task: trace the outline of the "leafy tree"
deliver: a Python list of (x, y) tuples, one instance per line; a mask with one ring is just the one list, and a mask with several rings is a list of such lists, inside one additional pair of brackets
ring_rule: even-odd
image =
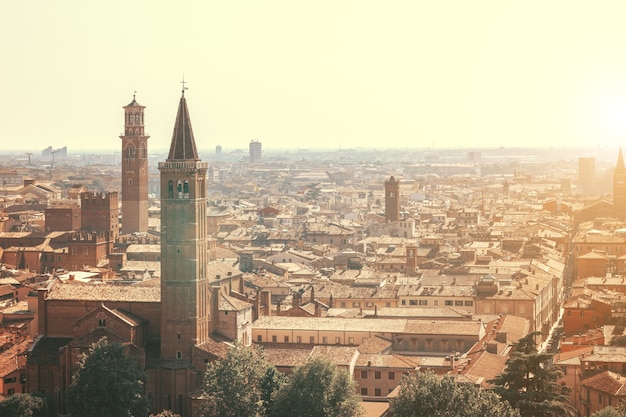
[(622, 407), (621, 406), (618, 410), (610, 406), (603, 409), (597, 411), (590, 416), (592, 417), (626, 417), (626, 410)]
[(275, 368), (264, 359), (262, 352), (238, 345), (228, 351), (226, 358), (209, 363), (204, 377), (203, 390), (207, 398), (202, 409), (202, 416), (207, 417), (219, 416), (224, 417), (253, 417), (265, 415), (272, 404), (272, 396), (281, 384), (282, 376)]
[(77, 369), (67, 393), (68, 410), (72, 416), (81, 417), (115, 417), (124, 416), (143, 417), (148, 416), (148, 401), (143, 395), (145, 374), (137, 365), (133, 359), (126, 357), (123, 346), (116, 343), (109, 344), (105, 336), (91, 346), (88, 353), (80, 356)]
[(309, 360), (303, 365), (295, 369), (292, 375), (288, 377), (288, 382), (278, 390), (274, 398), (274, 404), (268, 416), (275, 417), (289, 417), (293, 416), (306, 417), (324, 417), (328, 416), (341, 417), (354, 417), (362, 415), (361, 401), (355, 390), (356, 386), (347, 371), (340, 369), (328, 360), (318, 357)]
[(459, 383), (449, 376), (440, 377), (432, 372), (419, 372), (415, 375), (403, 377), (398, 397), (392, 402), (396, 417), (428, 417), (432, 416), (443, 417), (481, 417), (486, 416), (519, 417), (519, 412), (511, 407), (507, 402), (503, 401), (493, 392), (479, 389), (468, 383)]
[(18, 393), (20, 394), (15, 394), (0, 402), (0, 415), (3, 416), (26, 417), (36, 416), (40, 415), (40, 412), (44, 410), (44, 402), (42, 398), (33, 395)]
[(503, 399), (508, 401), (510, 405), (520, 410), (521, 417), (549, 416), (560, 417), (568, 417), (576, 415), (574, 409), (567, 404), (570, 387), (563, 385), (559, 385), (558, 380), (562, 375), (562, 370), (551, 364), (553, 355), (546, 353), (539, 353), (536, 347), (535, 338), (541, 332), (534, 332), (522, 338), (513, 346), (514, 350), (511, 354), (504, 371), (490, 382), (494, 384), (493, 390)]
[(180, 417), (180, 415), (178, 414), (176, 414), (169, 410), (163, 410), (163, 411), (157, 414), (151, 414), (150, 417)]

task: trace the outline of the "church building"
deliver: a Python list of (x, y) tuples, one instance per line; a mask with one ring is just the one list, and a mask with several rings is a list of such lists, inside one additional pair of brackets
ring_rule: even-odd
[[(251, 345), (252, 306), (243, 292), (242, 272), (230, 264), (210, 259), (207, 241), (207, 164), (199, 159), (184, 91), (180, 99), (168, 157), (159, 164), (161, 191), (161, 278), (134, 284), (96, 284), (55, 279), (47, 288), (38, 291), (37, 303), (39, 335), (28, 356), (27, 377), (27, 391), (46, 394), (51, 414), (66, 412), (65, 392), (70, 384), (79, 354), (88, 350), (91, 344), (106, 336), (110, 342), (121, 343), (147, 373), (145, 391), (155, 414), (166, 408), (184, 417), (193, 416), (200, 406), (202, 396), (201, 385), (207, 363), (225, 355), (231, 343), (236, 341), (245, 345)], [(144, 108), (134, 101), (128, 107)], [(141, 140), (135, 154), (141, 156)], [(140, 129), (138, 138), (148, 139)], [(128, 130), (122, 140), (133, 135)]]

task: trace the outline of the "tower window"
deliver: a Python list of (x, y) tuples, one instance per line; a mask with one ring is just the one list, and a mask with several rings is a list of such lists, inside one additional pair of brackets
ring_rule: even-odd
[(182, 185), (181, 181), (178, 181), (177, 184), (177, 188), (178, 198), (182, 198)]
[(168, 182), (168, 198), (173, 198), (173, 182), (174, 181), (170, 180)]
[(177, 351), (176, 356), (177, 359), (182, 359), (182, 353), (181, 351)]
[(185, 198), (189, 198), (189, 184), (187, 180), (184, 181), (183, 196)]

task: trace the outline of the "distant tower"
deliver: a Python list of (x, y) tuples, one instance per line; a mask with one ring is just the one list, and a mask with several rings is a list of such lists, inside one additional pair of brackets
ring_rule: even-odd
[(407, 259), (406, 260), (406, 266), (407, 270), (406, 272), (408, 276), (417, 276), (417, 247), (414, 245), (407, 245), (406, 250)]
[(580, 193), (584, 195), (588, 195), (593, 194), (593, 186), (595, 174), (595, 158), (591, 157), (580, 157), (578, 165), (578, 185), (580, 188)]
[(221, 145), (217, 145), (215, 148), (215, 151), (216, 155), (221, 155), (222, 153), (222, 147)]
[(249, 157), (250, 163), (256, 163), (261, 161), (262, 153), (262, 143), (257, 140), (251, 140), (250, 144), (249, 145)]
[(399, 180), (395, 180), (392, 175), (389, 180), (385, 181), (385, 220), (387, 223), (394, 222), (399, 220), (400, 205), (399, 192)]
[(179, 104), (169, 152), (167, 159), (159, 164), (161, 187), (161, 346), (160, 354), (163, 360), (171, 360), (184, 364), (193, 365), (192, 360), (195, 346), (202, 345), (208, 341), (211, 328), (210, 288), (206, 270), (208, 261), (207, 230), (206, 221), (207, 217), (206, 180), (208, 163), (200, 161), (196, 147), (183, 88)]
[(616, 216), (619, 218), (626, 218), (626, 168), (625, 166), (621, 146), (620, 148), (618, 158), (613, 177), (613, 201), (616, 211)]
[(113, 252), (113, 244), (117, 241), (119, 234), (119, 223), (118, 218), (119, 214), (118, 205), (118, 192), (108, 192), (104, 193), (98, 192), (84, 192), (80, 194), (81, 202), (81, 229), (85, 231), (104, 232), (108, 240), (107, 255)]
[(125, 128), (124, 135), (119, 136), (122, 140), (122, 228), (124, 233), (147, 232), (148, 228), (148, 172), (147, 141), (149, 137), (144, 134), (144, 111), (145, 107), (137, 103), (134, 95), (131, 103), (124, 107), (125, 117)]

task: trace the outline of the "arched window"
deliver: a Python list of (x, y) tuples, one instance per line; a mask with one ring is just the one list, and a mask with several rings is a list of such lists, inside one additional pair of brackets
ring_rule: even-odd
[(99, 319), (99, 321), (98, 326), (101, 327), (106, 327), (106, 319)]
[(177, 188), (178, 198), (182, 198), (182, 185), (181, 181), (178, 181), (177, 184)]
[(184, 198), (189, 198), (189, 184), (187, 180), (185, 180), (184, 183), (183, 194)]
[(168, 182), (168, 198), (173, 198), (173, 182), (174, 181), (170, 180)]

